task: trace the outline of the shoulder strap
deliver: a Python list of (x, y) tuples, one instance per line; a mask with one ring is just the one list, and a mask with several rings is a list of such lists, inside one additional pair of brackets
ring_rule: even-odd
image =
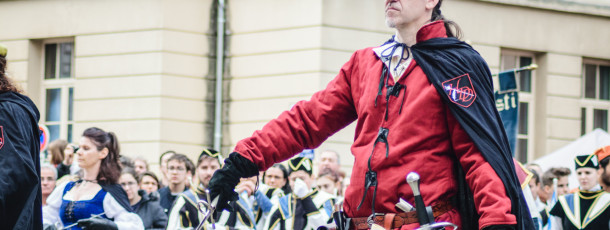
[(571, 194), (567, 194), (567, 195), (559, 197), (559, 202), (566, 216), (570, 221), (576, 228), (581, 229), (580, 206), (580, 200), (578, 195)]
[(66, 187), (65, 185), (62, 197), (69, 191), (70, 191), (75, 184), (75, 182), (73, 181), (69, 181), (71, 182), (67, 182)]
[(127, 196), (125, 192), (120, 185), (116, 184), (109, 184), (99, 183), (102, 188), (102, 189), (111, 194), (114, 199), (126, 210), (129, 212), (133, 212), (133, 211), (129, 203), (128, 197)]
[(197, 203), (199, 200), (198, 196), (193, 191), (189, 189), (181, 194), (186, 200), (194, 206), (197, 207)]
[(283, 220), (285, 220), (291, 217), (292, 203), (290, 199), (291, 199), (292, 195), (288, 195), (279, 199), (279, 210)]

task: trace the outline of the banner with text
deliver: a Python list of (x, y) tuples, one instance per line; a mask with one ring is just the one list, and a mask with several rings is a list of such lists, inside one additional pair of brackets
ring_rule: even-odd
[(495, 92), (496, 103), (496, 107), (499, 112), (504, 125), (506, 131), (513, 156), (514, 156), (517, 141), (518, 127), (518, 105), (519, 105), (517, 84), (515, 75), (515, 71), (506, 71), (508, 72), (503, 72), (498, 75), (499, 81), (499, 91)]

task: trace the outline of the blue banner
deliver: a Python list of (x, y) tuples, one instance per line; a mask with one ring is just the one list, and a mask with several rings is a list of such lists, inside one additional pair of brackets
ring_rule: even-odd
[(300, 158), (301, 157), (305, 157), (311, 159), (313, 162), (315, 155), (314, 150), (312, 149), (305, 149), (300, 153), (298, 154)]
[(511, 149), (514, 158), (515, 148), (516, 148), (518, 129), (517, 131), (518, 119), (518, 107), (519, 103), (518, 96), (518, 90), (515, 75), (515, 71), (510, 71), (506, 72), (503, 72), (498, 75), (499, 79), (499, 86), (500, 90), (495, 92), (496, 103), (496, 107), (502, 119)]

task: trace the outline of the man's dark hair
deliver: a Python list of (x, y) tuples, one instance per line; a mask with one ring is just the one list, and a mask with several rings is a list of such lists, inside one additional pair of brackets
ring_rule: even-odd
[[(283, 177), (286, 181), (286, 182), (282, 188), (281, 188), (285, 194), (287, 194), (291, 192), (291, 189), (288, 180), (289, 173), (287, 168), (284, 165), (277, 163), (270, 167), (271, 168), (277, 168), (281, 170)], [(265, 183), (266, 170), (263, 174), (263, 183)]]
[(133, 176), (133, 178), (137, 181), (138, 178), (134, 168), (130, 167), (123, 167), (121, 171), (121, 175), (125, 174), (129, 174)]
[(168, 159), (168, 165), (170, 161), (176, 160), (180, 162), (185, 164), (186, 171), (190, 172), (191, 175), (194, 175), (194, 171), (195, 167), (193, 163), (186, 155), (177, 153)]
[(330, 178), (334, 183), (339, 182), (341, 178), (338, 172), (333, 170), (334, 169), (326, 168), (321, 171), (323, 172), (320, 172), (317, 178), (321, 178), (326, 176)]
[(157, 183), (157, 189), (159, 189), (161, 188), (161, 184), (158, 178), (153, 172), (148, 171), (141, 173), (137, 178), (138, 184), (140, 184), (142, 183), (142, 179), (146, 176), (148, 176), (154, 179)]
[(447, 38), (448, 37), (455, 37), (459, 39), (461, 38), (462, 34), (461, 28), (455, 22), (450, 20), (446, 18), (442, 14), (440, 7), (441, 9), (442, 1), (444, 0), (439, 0), (438, 4), (437, 4), (433, 10), (431, 20), (432, 22), (440, 20), (443, 20), (446, 31)]
[(560, 167), (556, 168), (551, 168), (544, 173), (542, 177), (542, 182), (543, 186), (552, 186), (553, 184), (553, 179), (568, 176), (571, 174), (571, 170), (569, 168), (563, 167)]
[(176, 152), (172, 150), (168, 150), (168, 151), (162, 153), (159, 158), (159, 164), (161, 164), (162, 163), (162, 159), (165, 155), (170, 154), (176, 154)]
[(121, 155), (119, 159), (119, 161), (122, 167), (127, 168), (132, 168), (133, 170), (134, 166), (133, 161), (129, 157), (122, 155)]

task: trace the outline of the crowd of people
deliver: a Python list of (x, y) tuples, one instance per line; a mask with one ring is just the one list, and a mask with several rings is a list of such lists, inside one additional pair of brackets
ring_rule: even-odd
[[(213, 227), (240, 229), (316, 229), (320, 226), (333, 226), (333, 213), (339, 209), (345, 187), (345, 174), (340, 168), (340, 155), (334, 151), (320, 151), (314, 159), (299, 156), (272, 166), (258, 175), (242, 179), (235, 189), (239, 196), (228, 208), (217, 212), (204, 220), (207, 210), (203, 202), (210, 202), (206, 191), (213, 174), (224, 165), (222, 154), (212, 149), (204, 149), (195, 161), (183, 154), (172, 151), (163, 152), (159, 158), (159, 174), (151, 171), (147, 160), (142, 157), (130, 158), (120, 154), (118, 139), (113, 133), (96, 128), (89, 128), (84, 132), (79, 144), (67, 143), (64, 139), (51, 142), (41, 165), (41, 185), (43, 208), (44, 229), (195, 229), (201, 225), (206, 229)], [(528, 204), (536, 229), (610, 229), (610, 169), (610, 145), (590, 154), (577, 156), (574, 160), (579, 186), (571, 190), (567, 180), (572, 173), (569, 168), (555, 167), (543, 171), (539, 165), (531, 163), (524, 167), (526, 174), (524, 193), (531, 193), (532, 202)]]
[(568, 176), (573, 175), (570, 169), (565, 167), (553, 167), (543, 171), (541, 167), (535, 163), (527, 164), (526, 167), (531, 176), (525, 191), (532, 194), (533, 202), (528, 204), (537, 229), (610, 229), (610, 168), (608, 164), (610, 160), (610, 146), (606, 146), (590, 154), (577, 156), (573, 159), (575, 167), (575, 173), (578, 180), (578, 188), (569, 189), (574, 186), (569, 184)]
[(206, 209), (201, 207), (203, 201), (208, 202), (206, 190), (215, 171), (221, 168), (224, 162), (221, 154), (213, 149), (204, 149), (194, 162), (186, 155), (169, 150), (159, 156), (159, 173), (151, 171), (147, 160), (142, 157), (130, 158), (121, 154), (118, 139), (113, 133), (97, 128), (90, 128), (85, 130), (78, 144), (59, 139), (50, 143), (41, 166), (41, 180), (43, 207), (43, 222), (45, 230), (60, 229), (195, 229), (201, 224), (206, 230), (212, 226), (233, 229), (316, 229), (332, 222), (332, 214), (337, 208), (334, 204), (340, 204), (345, 186), (345, 173), (340, 170), (340, 155), (334, 151), (321, 151), (314, 160), (307, 157), (295, 157), (285, 162), (276, 164), (256, 176), (242, 179), (235, 189), (240, 199), (230, 204), (230, 208), (216, 212), (206, 221), (204, 217)]
[[(607, 171), (610, 147), (574, 159), (580, 188), (570, 192), (566, 177), (571, 171), (555, 167), (544, 172), (531, 164), (527, 170), (514, 161), (503, 124), (496, 108), (490, 72), (486, 62), (471, 46), (459, 39), (461, 31), (457, 24), (445, 18), (441, 11), (442, 0), (385, 0), (385, 23), (396, 32), (386, 43), (356, 51), (326, 88), (316, 93), (308, 101), (300, 101), (245, 139), (239, 141), (225, 160), (216, 150), (204, 149), (194, 160), (176, 151), (161, 153), (159, 177), (149, 170), (146, 160), (141, 158), (128, 159), (120, 153), (120, 145), (116, 134), (93, 127), (85, 130), (77, 145), (59, 141), (49, 145), (49, 164), (40, 166), (38, 121), (40, 117), (35, 105), (0, 72), (0, 127), (0, 163), (10, 166), (0, 176), (0, 183), (7, 184), (0, 193), (0, 226), (9, 229), (164, 229), (226, 228), (231, 229), (314, 229), (335, 222), (337, 229), (412, 229), (440, 222), (462, 229), (502, 230), (559, 229), (609, 229), (610, 200)], [(355, 134), (350, 151), (354, 158), (349, 187), (345, 190), (344, 175), (339, 169), (339, 154), (322, 151), (316, 160), (294, 155), (305, 149), (318, 148), (329, 136), (352, 123), (356, 123)], [(0, 52), (0, 71), (5, 71), (6, 52)], [(405, 175), (411, 172), (420, 173), (405, 182)], [(416, 209), (409, 208), (407, 202), (415, 203)]]

